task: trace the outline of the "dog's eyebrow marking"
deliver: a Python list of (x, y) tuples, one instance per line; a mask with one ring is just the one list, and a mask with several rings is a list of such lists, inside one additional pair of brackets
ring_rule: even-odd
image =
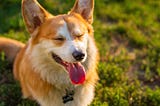
[(75, 36), (79, 36), (84, 34), (77, 25), (74, 29), (72, 34)]
[(83, 35), (84, 34), (80, 28), (80, 25), (76, 24), (72, 22), (68, 21), (64, 18), (64, 20), (66, 23), (66, 24), (71, 36), (76, 36)]
[(58, 34), (66, 38), (66, 40), (72, 40), (72, 38), (68, 29), (67, 23), (64, 21), (63, 27), (62, 25), (58, 30)]

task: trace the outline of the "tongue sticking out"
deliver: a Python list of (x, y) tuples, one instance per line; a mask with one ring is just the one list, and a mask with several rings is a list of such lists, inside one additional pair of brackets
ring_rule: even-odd
[(68, 63), (67, 67), (66, 65), (65, 67), (69, 73), (70, 78), (73, 84), (82, 84), (85, 80), (85, 73), (86, 75), (84, 67), (80, 64), (82, 63)]
[(80, 62), (76, 63), (72, 63), (64, 62), (61, 58), (54, 54), (52, 54), (52, 56), (55, 60), (56, 62), (64, 66), (68, 72), (69, 74), (69, 76), (73, 84), (83, 84), (83, 83), (85, 80), (86, 75), (85, 70), (83, 66)]

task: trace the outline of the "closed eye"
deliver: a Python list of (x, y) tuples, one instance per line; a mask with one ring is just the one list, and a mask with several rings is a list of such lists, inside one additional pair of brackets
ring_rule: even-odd
[(79, 34), (81, 35), (76, 35), (77, 38), (82, 38), (84, 34)]
[(54, 38), (54, 40), (60, 41), (64, 41), (66, 39), (62, 37), (56, 37), (58, 38)]
[(74, 35), (77, 37), (81, 37), (85, 34), (77, 34), (79, 35)]

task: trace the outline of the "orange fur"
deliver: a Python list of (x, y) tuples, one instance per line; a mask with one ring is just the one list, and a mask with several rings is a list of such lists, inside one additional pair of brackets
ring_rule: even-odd
[[(19, 80), (21, 84), (22, 90), (24, 97), (34, 98), (32, 96), (32, 94), (28, 88), (28, 87), (34, 91), (37, 95), (38, 96), (42, 96), (47, 95), (49, 91), (50, 91), (53, 86), (45, 81), (41, 79), (40, 75), (34, 71), (33, 70), (30, 64), (30, 62), (27, 57), (24, 56), (24, 50), (25, 50), (27, 49), (23, 49), (18, 55), (18, 57), (16, 59), (14, 66), (14, 74), (17, 80)], [(16, 72), (19, 70), (21, 70), (20, 72)], [(25, 62), (20, 61), (22, 60)]]

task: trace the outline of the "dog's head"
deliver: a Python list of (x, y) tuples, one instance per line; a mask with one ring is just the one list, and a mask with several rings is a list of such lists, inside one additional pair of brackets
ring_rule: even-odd
[[(22, 3), (22, 11), (24, 20), (27, 28), (31, 36), (32, 41), (32, 45), (40, 45), (43, 50), (45, 50), (41, 52), (46, 52), (46, 53), (51, 55), (51, 59), (52, 58), (58, 63), (66, 68), (67, 70), (72, 71), (72, 68), (73, 69), (77, 70), (77, 72), (71, 74), (81, 74), (83, 77), (85, 73), (82, 72), (83, 68), (81, 64), (81, 62), (85, 61), (87, 57), (87, 49), (88, 37), (92, 36), (93, 31), (91, 25), (93, 20), (93, 16), (94, 0), (76, 0), (74, 6), (68, 14), (66, 14), (55, 16), (52, 15), (48, 12), (35, 0), (23, 0)], [(82, 70), (78, 73), (77, 73), (79, 69), (80, 70)], [(79, 79), (77, 80), (81, 80), (83, 79)]]

